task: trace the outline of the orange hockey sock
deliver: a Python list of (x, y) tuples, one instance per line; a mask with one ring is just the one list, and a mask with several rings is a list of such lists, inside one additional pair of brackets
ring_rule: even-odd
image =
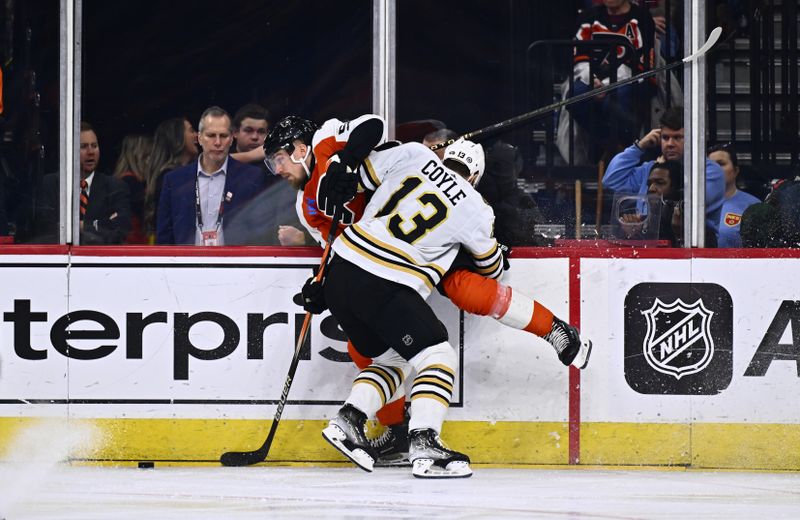
[(533, 333), (538, 336), (542, 337), (550, 332), (552, 327), (554, 315), (549, 309), (542, 305), (538, 301), (534, 301), (534, 308), (530, 323), (523, 329)]
[(372, 359), (362, 355), (358, 352), (350, 340), (347, 344), (348, 353), (351, 359), (358, 368), (362, 370), (372, 364)]
[(379, 423), (384, 426), (389, 426), (397, 424), (401, 424), (404, 420), (405, 410), (405, 395), (403, 397), (390, 402), (380, 409), (376, 414)]

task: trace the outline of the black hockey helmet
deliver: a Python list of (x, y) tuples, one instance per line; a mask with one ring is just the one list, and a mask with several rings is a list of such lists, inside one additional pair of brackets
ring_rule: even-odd
[(279, 150), (282, 149), (291, 155), (294, 150), (294, 141), (299, 140), (310, 146), (314, 134), (318, 127), (316, 123), (297, 116), (286, 116), (275, 124), (270, 131), (263, 145), (264, 151), (267, 158)]

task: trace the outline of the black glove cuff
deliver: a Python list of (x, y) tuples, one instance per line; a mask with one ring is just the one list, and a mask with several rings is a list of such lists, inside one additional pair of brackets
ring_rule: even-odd
[(359, 165), (359, 160), (350, 152), (345, 148), (336, 153), (336, 155), (342, 164), (348, 167), (352, 170), (355, 171)]

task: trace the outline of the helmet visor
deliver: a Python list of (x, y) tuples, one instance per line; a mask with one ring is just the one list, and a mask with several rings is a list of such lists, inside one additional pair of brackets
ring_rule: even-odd
[(279, 175), (280, 168), (284, 168), (290, 160), (290, 156), (285, 149), (281, 148), (271, 154), (266, 156), (264, 160), (264, 163), (271, 174), (275, 175)]

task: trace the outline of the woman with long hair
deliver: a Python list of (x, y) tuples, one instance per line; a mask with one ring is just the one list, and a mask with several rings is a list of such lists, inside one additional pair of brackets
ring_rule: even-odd
[(144, 213), (145, 191), (149, 181), (150, 171), (149, 158), (152, 148), (152, 138), (146, 135), (136, 134), (129, 134), (123, 138), (120, 154), (113, 172), (114, 177), (124, 182), (129, 187), (131, 206), (131, 230), (126, 238), (126, 244), (146, 244), (147, 240), (144, 231)]
[(163, 184), (164, 174), (197, 159), (198, 154), (197, 141), (198, 134), (186, 117), (176, 117), (161, 122), (156, 129), (153, 140), (152, 152), (150, 157), (149, 180), (145, 200), (145, 227), (149, 243), (154, 243), (158, 204)]

